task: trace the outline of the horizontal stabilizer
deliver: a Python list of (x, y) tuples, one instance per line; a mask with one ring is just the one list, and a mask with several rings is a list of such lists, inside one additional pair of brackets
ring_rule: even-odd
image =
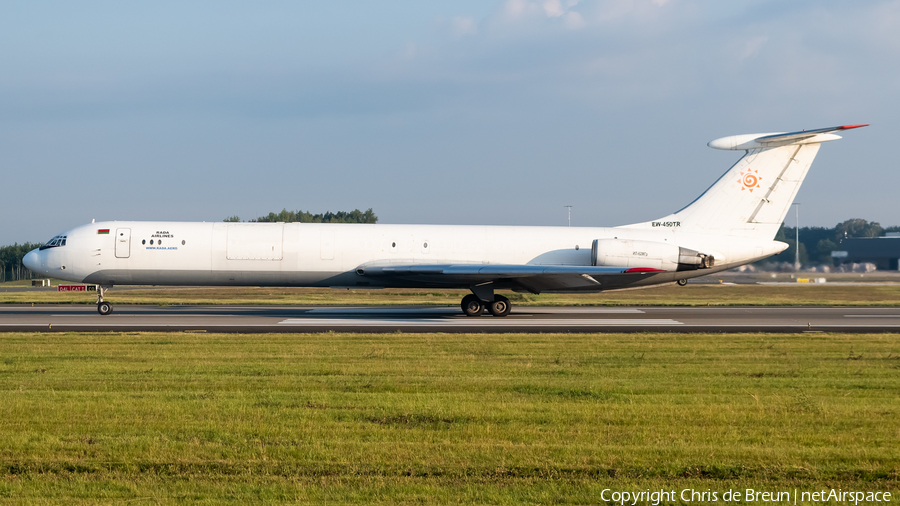
[(709, 142), (708, 146), (715, 149), (728, 150), (747, 150), (765, 148), (771, 148), (795, 144), (817, 143), (840, 139), (841, 137), (830, 132), (842, 131), (867, 126), (865, 123), (855, 125), (847, 125), (794, 132), (782, 133), (747, 134), (724, 137)]

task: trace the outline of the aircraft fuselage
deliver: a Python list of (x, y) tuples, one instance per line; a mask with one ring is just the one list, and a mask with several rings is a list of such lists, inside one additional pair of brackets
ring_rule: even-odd
[[(55, 278), (102, 285), (207, 285), (345, 287), (371, 288), (425, 286), (468, 287), (465, 283), (366, 276), (358, 273), (360, 267), (419, 264), (509, 264), (559, 266), (592, 266), (591, 247), (595, 239), (630, 239), (670, 244), (713, 253), (717, 260), (714, 268), (697, 271), (671, 272), (652, 277), (654, 284), (703, 275), (766, 257), (782, 250), (784, 243), (680, 232), (674, 226), (655, 229), (552, 227), (325, 224), (282, 223), (97, 222), (65, 232), (66, 245), (38, 251), (26, 262), (32, 270)], [(599, 285), (576, 290), (599, 291), (613, 287)]]

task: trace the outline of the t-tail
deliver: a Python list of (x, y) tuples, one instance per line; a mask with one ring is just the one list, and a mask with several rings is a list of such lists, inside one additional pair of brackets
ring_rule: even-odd
[(723, 235), (770, 240), (775, 237), (822, 143), (842, 138), (832, 132), (854, 129), (868, 125), (846, 125), (798, 132), (736, 135), (710, 141), (707, 146), (717, 149), (745, 151), (745, 155), (700, 196), (683, 209), (661, 219), (629, 226), (626, 228), (648, 228), (665, 227), (687, 232)]

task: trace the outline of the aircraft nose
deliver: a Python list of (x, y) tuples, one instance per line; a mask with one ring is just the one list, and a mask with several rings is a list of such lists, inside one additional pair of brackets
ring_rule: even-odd
[(24, 256), (22, 261), (26, 268), (36, 273), (39, 273), (40, 262), (38, 256), (38, 250), (32, 250)]

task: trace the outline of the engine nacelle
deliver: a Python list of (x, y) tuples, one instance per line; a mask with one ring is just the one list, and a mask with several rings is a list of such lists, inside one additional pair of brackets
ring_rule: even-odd
[(650, 241), (609, 239), (594, 239), (592, 246), (591, 260), (593, 266), (647, 267), (675, 271), (679, 271), (703, 269), (714, 266), (715, 260), (713, 256), (701, 253), (694, 250), (670, 244)]

